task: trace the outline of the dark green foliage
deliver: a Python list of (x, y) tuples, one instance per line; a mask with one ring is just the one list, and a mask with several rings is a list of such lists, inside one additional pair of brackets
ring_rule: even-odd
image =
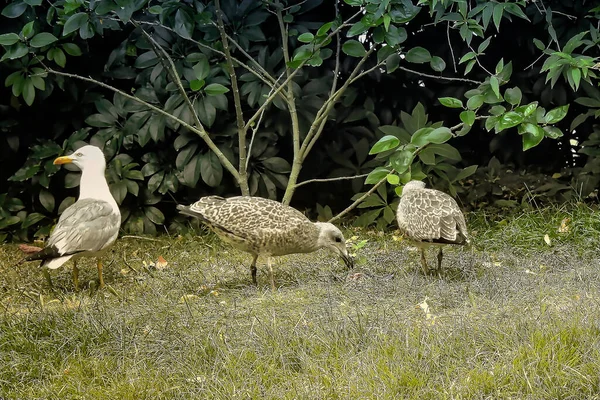
[[(284, 1), (271, 3), (227, 0), (209, 2), (103, 0), (89, 3), (17, 1), (3, 7), (0, 18), (0, 74), (4, 79), (0, 104), (1, 155), (16, 166), (0, 171), (0, 178), (10, 179), (5, 198), (22, 202), (23, 210), (4, 210), (0, 230), (24, 237), (38, 227), (37, 236), (46, 236), (57, 214), (74, 200), (79, 179), (76, 171), (59, 171), (51, 160), (86, 141), (103, 147), (107, 156), (109, 186), (123, 210), (124, 229), (130, 232), (154, 232), (168, 220), (175, 226), (173, 201), (189, 201), (207, 193), (257, 195), (290, 201), (298, 181), (369, 174), (365, 184), (389, 183), (387, 191), (373, 193), (362, 207), (375, 210), (359, 221), (384, 226), (391, 222), (390, 211), (375, 214), (378, 205), (394, 204), (395, 195), (408, 180), (428, 178), (432, 184), (457, 196), (477, 165), (487, 165), (493, 155), (518, 167), (555, 160), (545, 171), (555, 172), (572, 160), (569, 127), (591, 132), (591, 116), (597, 117), (600, 101), (595, 88), (599, 35), (594, 23), (599, 14), (588, 5), (553, 2), (545, 10), (523, 1), (503, 2), (439, 0), (345, 1), (336, 5), (318, 0), (303, 2)], [(360, 179), (299, 188), (299, 203), (313, 208), (317, 202), (338, 209), (349, 199), (367, 191)], [(581, 175), (591, 185), (596, 181), (591, 137), (583, 153), (590, 157)], [(134, 100), (92, 83), (57, 74), (62, 71), (103, 82)], [(295, 73), (289, 85), (275, 95), (272, 85)], [(240, 161), (240, 132), (244, 137), (249, 159)], [(219, 16), (223, 21), (224, 32), (219, 31)], [(226, 49), (222, 33), (229, 35)], [(284, 26), (285, 48), (280, 27)]]

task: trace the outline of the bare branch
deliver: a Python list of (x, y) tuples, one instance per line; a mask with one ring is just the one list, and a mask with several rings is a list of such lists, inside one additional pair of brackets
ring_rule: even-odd
[(466, 78), (458, 78), (450, 77), (438, 76), (416, 71), (406, 68), (402, 66), (397, 67), (404, 71), (412, 73), (416, 75), (417, 75), (429, 78), (436, 79), (451, 81), (458, 81), (467, 82), (479, 85), (483, 83), (483, 82), (473, 80)]
[(208, 146), (217, 156), (222, 165), (228, 170), (237, 181), (239, 181), (239, 173), (233, 165), (210, 138), (206, 131), (199, 129), (176, 117), (168, 112), (141, 99), (100, 81), (88, 77), (57, 71), (42, 64), (47, 72), (57, 75), (80, 80), (95, 84), (99, 86), (119, 94), (129, 99), (137, 102), (145, 106), (158, 113), (163, 115), (180, 124), (189, 130), (197, 134), (205, 141)]
[(249, 195), (249, 189), (247, 179), (247, 172), (246, 168), (247, 164), (246, 134), (246, 130), (237, 77), (229, 48), (229, 41), (224, 27), (222, 11), (220, 7), (220, 1), (216, 0), (215, 3), (217, 18), (218, 29), (220, 33), (228, 71), (232, 87), (238, 133), (238, 146), (240, 185), (242, 195)]
[(457, 67), (456, 60), (450, 38), (450, 22), (448, 22), (447, 25), (447, 35), (448, 43), (451, 53), (451, 57), (453, 62), (454, 72), (457, 73)]
[(322, 130), (330, 112), (333, 108), (341, 96), (354, 80), (364, 63), (375, 50), (375, 45), (366, 52), (366, 53), (357, 64), (346, 81), (323, 105), (319, 110), (309, 131), (303, 142), (300, 151), (302, 159), (300, 160), (305, 161), (306, 157), (320, 136)]
[[(368, 191), (362, 196), (355, 201), (348, 207), (338, 214), (329, 220), (330, 223), (339, 219), (351, 211), (369, 196), (383, 183), (387, 180), (387, 176), (379, 181)], [(393, 169), (390, 173), (394, 173)]]
[(140, 29), (141, 31), (151, 44), (156, 55), (160, 58), (163, 65), (167, 70), (172, 80), (176, 85), (180, 93), (187, 105), (199, 130), (204, 131), (205, 130), (193, 105), (184, 88), (177, 72), (176, 68), (172, 59), (162, 46), (159, 45), (150, 34), (149, 34), (137, 23), (132, 21), (133, 25)]
[[(242, 61), (232, 56), (231, 59), (257, 77), (266, 84), (272, 87), (272, 83), (266, 77), (273, 79), (270, 75), (264, 76), (248, 65)], [(222, 51), (221, 51), (203, 43), (195, 40), (191, 38), (187, 38), (187, 40), (195, 44), (200, 47), (211, 51), (224, 57), (227, 55)], [(159, 23), (155, 23), (143, 21), (138, 21), (132, 20), (131, 19), (132, 23), (136, 23), (140, 25), (147, 25), (159, 27), (176, 34), (176, 32), (171, 28), (166, 26)]]
[(359, 178), (363, 178), (369, 175), (369, 173), (365, 173), (367, 174), (363, 174), (352, 176), (347, 176), (331, 178), (327, 178), (319, 179), (321, 178), (307, 180), (296, 184), (295, 187), (297, 188), (304, 185), (311, 183), (328, 182), (344, 180), (351, 180)]

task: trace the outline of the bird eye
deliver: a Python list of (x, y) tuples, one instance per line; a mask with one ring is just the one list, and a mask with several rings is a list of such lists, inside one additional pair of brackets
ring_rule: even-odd
[(335, 242), (339, 243), (342, 242), (342, 238), (340, 237), (335, 237)]
[(76, 154), (77, 157), (82, 157), (83, 155), (83, 153), (79, 152), (77, 153)]

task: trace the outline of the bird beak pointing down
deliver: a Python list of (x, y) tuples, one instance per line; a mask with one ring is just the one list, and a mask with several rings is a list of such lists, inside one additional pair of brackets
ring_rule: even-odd
[(73, 158), (69, 156), (63, 156), (55, 159), (53, 163), (55, 165), (59, 165), (71, 163), (73, 162)]
[(343, 260), (345, 263), (348, 269), (352, 269), (354, 266), (354, 261), (353, 257), (348, 254), (347, 250), (344, 249), (344, 250), (340, 252), (340, 255)]

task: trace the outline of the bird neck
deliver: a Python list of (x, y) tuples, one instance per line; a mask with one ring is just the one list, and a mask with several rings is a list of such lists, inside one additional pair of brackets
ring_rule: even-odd
[(99, 168), (86, 168), (82, 173), (80, 183), (80, 191), (79, 200), (86, 199), (93, 199), (106, 201), (112, 206), (114, 210), (118, 211), (119, 209), (117, 204), (111, 193), (104, 174), (105, 167)]

